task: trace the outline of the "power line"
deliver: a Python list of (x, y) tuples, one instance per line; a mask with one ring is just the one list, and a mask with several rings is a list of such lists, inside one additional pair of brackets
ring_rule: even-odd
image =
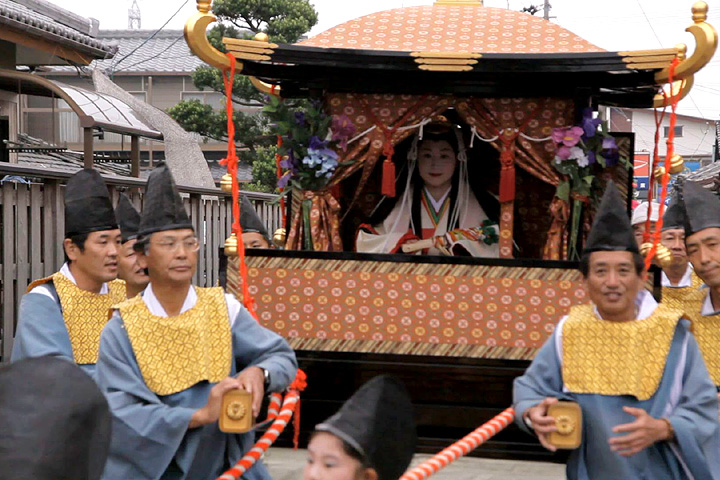
[[(185, 37), (181, 36), (177, 38), (161, 51), (150, 57), (146, 58), (120, 69), (115, 70), (115, 72), (119, 72), (125, 70), (127, 70), (133, 67), (149, 61), (154, 59), (161, 55), (171, 48), (177, 43)], [(193, 55), (185, 55), (178, 57), (167, 57), (170, 58), (175, 58), (188, 57)]]
[(662, 47), (662, 43), (647, 15), (641, 4), (640, 0), (636, 0), (639, 7), (643, 15), (651, 30), (661, 47)]
[(185, 0), (182, 4), (168, 20), (158, 29), (138, 46), (129, 53), (117, 61), (112, 64), (110, 69), (110, 73), (114, 72), (116, 67), (122, 62), (129, 57), (148, 42), (153, 38), (164, 28), (169, 24), (172, 20), (182, 9), (187, 4), (189, 0)]

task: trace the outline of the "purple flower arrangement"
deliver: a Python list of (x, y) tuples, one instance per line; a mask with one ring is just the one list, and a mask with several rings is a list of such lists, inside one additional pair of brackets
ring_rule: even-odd
[(357, 130), (347, 115), (331, 116), (326, 114), (319, 102), (307, 102), (293, 109), (287, 104), (276, 97), (271, 97), (264, 111), (273, 123), (275, 132), (283, 138), (280, 154), (284, 157), (280, 165), (284, 172), (278, 183), (278, 188), (294, 187), (303, 190), (315, 191), (324, 189), (337, 168), (343, 164), (339, 162), (339, 151), (346, 151), (348, 143)]

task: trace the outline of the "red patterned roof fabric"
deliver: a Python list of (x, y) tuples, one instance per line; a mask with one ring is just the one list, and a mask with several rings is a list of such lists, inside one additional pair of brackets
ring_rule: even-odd
[(339, 25), (300, 43), (305, 46), (401, 51), (508, 53), (551, 53), (600, 52), (605, 51), (571, 32), (539, 17), (504, 9), (469, 5), (435, 5), (394, 9), (364, 16)]

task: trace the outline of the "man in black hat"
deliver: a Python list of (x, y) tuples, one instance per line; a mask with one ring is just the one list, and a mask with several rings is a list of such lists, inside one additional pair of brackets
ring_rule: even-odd
[(241, 206), (240, 224), (242, 229), (242, 240), (246, 249), (253, 248), (272, 248), (272, 244), (268, 235), (267, 229), (255, 210), (252, 204), (246, 195), (242, 195)]
[(688, 257), (696, 273), (708, 288), (687, 296), (686, 305), (686, 312), (693, 324), (693, 332), (697, 340), (714, 384), (720, 389), (720, 199), (715, 195), (694, 182), (685, 181), (681, 193), (684, 217), (685, 239)]
[(604, 195), (584, 250), (580, 268), (592, 303), (573, 307), (541, 349), (524, 375), (515, 380), (514, 399), (517, 422), (521, 427), (536, 434), (542, 445), (551, 450), (550, 434), (559, 431), (554, 418), (548, 414), (548, 409), (560, 399), (580, 404), (583, 416), (581, 445), (571, 453), (567, 465), (567, 478), (602, 480), (649, 478), (714, 478), (720, 471), (720, 424), (717, 420), (718, 402), (697, 344), (681, 311), (656, 303), (644, 288), (644, 259), (640, 256), (623, 200), (611, 181)]
[(125, 282), (115, 280), (118, 272), (118, 258), (121, 236), (106, 185), (101, 176), (95, 170), (85, 169), (72, 176), (67, 184), (65, 194), (65, 236), (64, 245), (66, 260), (60, 271), (49, 277), (32, 282), (21, 302), (18, 315), (18, 325), (11, 360), (16, 361), (24, 358), (48, 355), (61, 356), (72, 360), (92, 375), (97, 361), (100, 335), (107, 321), (109, 308), (125, 298)]
[(66, 360), (49, 356), (21, 360), (0, 369), (0, 472), (2, 480), (98, 480), (103, 472), (110, 444), (111, 418), (107, 402), (91, 378), (79, 368)]
[(661, 243), (672, 253), (672, 261), (669, 266), (664, 267), (661, 275), (662, 295), (662, 303), (671, 303), (676, 307), (684, 310), (687, 303), (693, 298), (702, 294), (700, 289), (704, 283), (695, 273), (692, 265), (689, 261), (685, 245), (685, 219), (684, 208), (680, 200), (680, 195), (677, 191), (663, 216), (663, 223), (661, 235)]
[(406, 470), (412, 459), (417, 439), (413, 408), (408, 394), (400, 381), (387, 375), (374, 378), (362, 386), (341, 408), (337, 413), (317, 426), (308, 446), (308, 459), (304, 471), (303, 480), (338, 480), (351, 479), (374, 480), (397, 480)]
[[(197, 264), (198, 240), (167, 166), (155, 168), (148, 179), (143, 212), (135, 248), (140, 266), (148, 270), (150, 282), (143, 294), (119, 304), (102, 335), (96, 380), (107, 398), (114, 416), (112, 444), (104, 479), (182, 479), (216, 478), (251, 448), (254, 441), (253, 432), (239, 435), (221, 433), (217, 425), (223, 394), (240, 387), (253, 395), (252, 415), (257, 416), (264, 392), (284, 390), (295, 377), (297, 365), (294, 353), (283, 338), (259, 325), (234, 297), (225, 295), (221, 288), (196, 288), (191, 283)], [(269, 479), (269, 473), (259, 462), (243, 476), (249, 480)]]
[(138, 265), (136, 253), (134, 249), (141, 218), (139, 213), (126, 195), (121, 194), (115, 210), (115, 214), (120, 226), (122, 237), (122, 244), (118, 260), (118, 278), (125, 281), (126, 285), (126, 294), (127, 298), (132, 298), (144, 290), (149, 282), (149, 278), (144, 269)]

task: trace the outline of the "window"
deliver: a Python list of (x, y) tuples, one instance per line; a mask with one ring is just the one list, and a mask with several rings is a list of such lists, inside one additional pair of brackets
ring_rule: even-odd
[[(684, 126), (680, 125), (681, 126), (675, 126), (674, 131), (675, 137), (683, 137), (683, 132)], [(662, 128), (664, 128), (664, 138), (668, 138), (670, 129), (670, 127), (666, 126)]]

